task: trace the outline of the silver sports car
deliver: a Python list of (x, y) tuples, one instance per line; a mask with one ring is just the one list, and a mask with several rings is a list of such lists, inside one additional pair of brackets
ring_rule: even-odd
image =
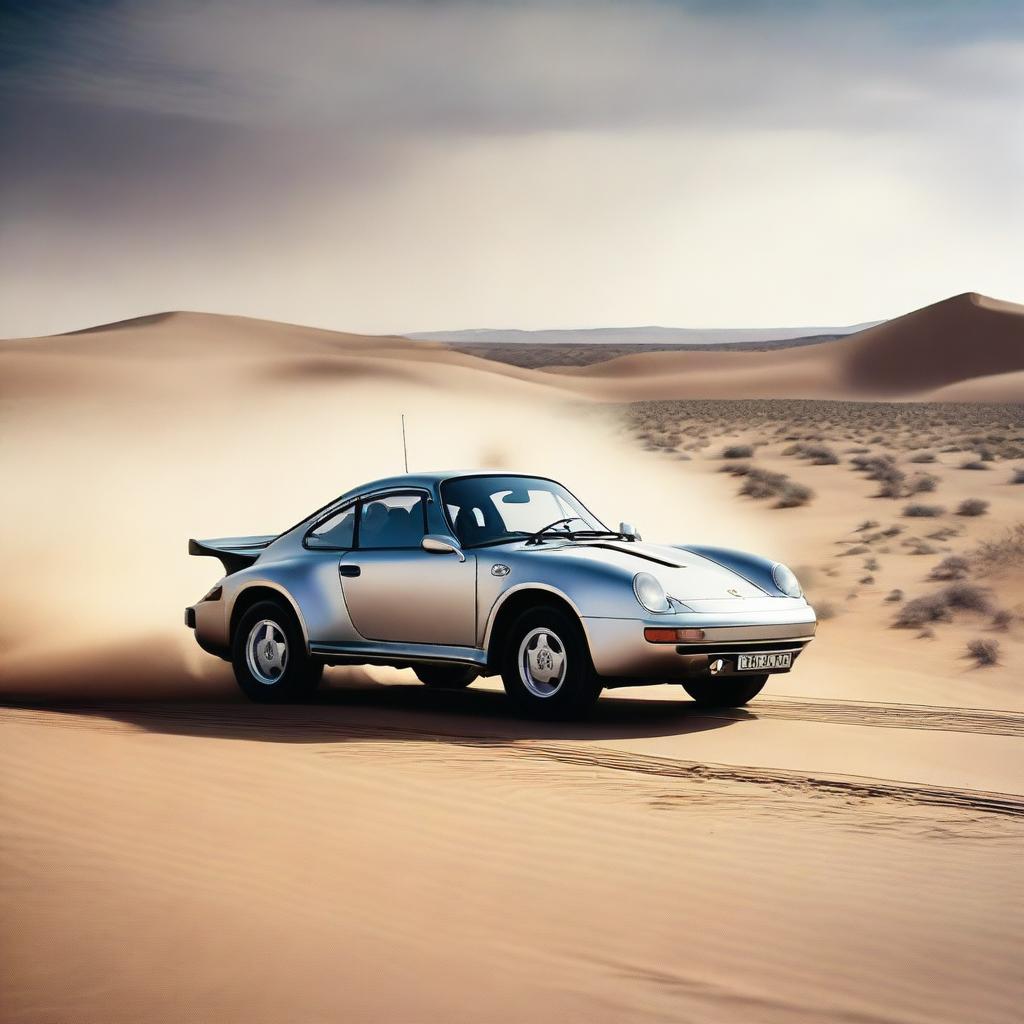
[(787, 672), (814, 634), (817, 620), (793, 572), (781, 563), (725, 548), (644, 543), (631, 525), (609, 530), (562, 485), (546, 478), (507, 473), (453, 472), (411, 474), (380, 480), (349, 491), (280, 535), (189, 541), (189, 554), (215, 556), (227, 573), (184, 617), (203, 649), (232, 662), (239, 686), (252, 700), (302, 699), (317, 688), (324, 665), (381, 664), (411, 668), (428, 687), (466, 687), (478, 676), (498, 674), (518, 711), (535, 716), (566, 717), (581, 714), (606, 687), (677, 681), (701, 705), (737, 706), (757, 695), (771, 673)]

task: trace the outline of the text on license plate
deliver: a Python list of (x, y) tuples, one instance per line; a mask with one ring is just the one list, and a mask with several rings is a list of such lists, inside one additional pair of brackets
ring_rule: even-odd
[(786, 653), (750, 654), (738, 655), (736, 666), (736, 671), (751, 671), (781, 669), (786, 669), (790, 667), (792, 654)]

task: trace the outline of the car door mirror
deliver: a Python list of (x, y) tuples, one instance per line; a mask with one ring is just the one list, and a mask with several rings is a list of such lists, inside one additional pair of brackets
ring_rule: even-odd
[(450, 535), (425, 535), (421, 542), (422, 548), (428, 552), (438, 554), (446, 554), (453, 553), (458, 555), (460, 562), (465, 562), (465, 556), (459, 547), (458, 542)]
[(619, 527), (619, 533), (624, 536), (632, 539), (638, 541), (642, 539), (635, 525), (627, 522), (620, 522)]

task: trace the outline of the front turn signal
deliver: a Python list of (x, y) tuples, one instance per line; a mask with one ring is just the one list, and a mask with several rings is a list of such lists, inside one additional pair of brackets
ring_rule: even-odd
[(698, 628), (681, 628), (645, 627), (644, 632), (645, 640), (652, 643), (698, 642), (705, 639), (705, 630)]

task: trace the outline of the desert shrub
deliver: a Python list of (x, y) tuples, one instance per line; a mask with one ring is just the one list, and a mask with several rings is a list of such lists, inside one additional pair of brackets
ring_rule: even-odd
[(985, 461), (977, 460), (970, 460), (961, 464), (960, 468), (967, 470), (974, 470), (978, 471), (983, 470), (989, 470), (990, 466)]
[(967, 647), (968, 656), (972, 658), (980, 668), (997, 664), (999, 660), (1000, 648), (998, 641), (991, 639), (976, 639), (968, 642)]
[(818, 621), (825, 621), (835, 618), (838, 613), (834, 604), (828, 601), (814, 602), (814, 608)]
[(1010, 482), (1013, 484), (1024, 484), (1024, 467), (1014, 468), (1012, 477)]
[(875, 577), (872, 575), (867, 575), (858, 581), (860, 585), (873, 585), (875, 581)]
[(775, 473), (754, 467), (750, 467), (740, 488), (740, 494), (757, 499), (777, 498), (776, 508), (790, 508), (806, 504), (813, 498), (813, 492), (808, 488), (789, 479), (785, 474)]
[(807, 486), (787, 480), (783, 487), (776, 504), (776, 508), (789, 508), (798, 507), (809, 503), (813, 497), (813, 491)]
[(960, 580), (967, 576), (970, 563), (966, 557), (955, 555), (947, 556), (929, 572), (928, 579), (942, 581)]
[(801, 458), (806, 459), (817, 465), (834, 465), (839, 463), (839, 458), (835, 451), (827, 445), (819, 444), (796, 443), (789, 446), (781, 452), (785, 456), (795, 455)]
[(937, 505), (911, 504), (904, 507), (902, 514), (906, 517), (922, 518), (932, 518), (944, 514), (945, 507)]
[(884, 601), (891, 603), (897, 603), (902, 601), (904, 596), (903, 591), (897, 588), (892, 590), (886, 597)]
[(775, 496), (779, 493), (786, 479), (785, 475), (749, 467), (740, 489), (740, 494), (757, 499), (763, 499)]
[(901, 607), (894, 621), (896, 628), (918, 628), (932, 623), (950, 621), (953, 610), (987, 613), (992, 609), (988, 593), (980, 587), (964, 583), (955, 583), (940, 591), (911, 600)]
[(998, 609), (993, 613), (992, 620), (992, 626), (996, 629), (1003, 631), (1008, 630), (1014, 618), (1013, 613), (1006, 609)]
[(876, 521), (868, 519), (864, 521), (856, 528), (854, 532), (862, 532), (869, 529), (877, 528), (880, 524)]
[(870, 557), (865, 560), (864, 567), (867, 572), (877, 572), (880, 567), (880, 563), (876, 557)]
[(918, 556), (922, 556), (931, 555), (937, 553), (938, 549), (920, 538), (909, 538), (902, 543), (908, 548), (907, 554)]
[(957, 514), (961, 516), (973, 517), (982, 515), (986, 513), (990, 504), (988, 501), (981, 499), (966, 499), (960, 503), (957, 509)]
[(1000, 537), (982, 542), (974, 552), (974, 562), (979, 571), (987, 572), (1002, 568), (1024, 566), (1024, 521), (1014, 525)]
[(871, 550), (865, 545), (858, 544), (847, 548), (847, 549), (840, 554), (843, 556), (858, 555), (867, 553)]
[(920, 474), (911, 480), (906, 489), (907, 496), (923, 493), (929, 493), (935, 491), (938, 483), (938, 477), (931, 474)]
[(951, 620), (951, 615), (947, 603), (942, 594), (933, 594), (913, 599), (905, 603), (897, 614), (894, 623), (897, 628), (919, 628), (930, 623)]
[(937, 460), (933, 453), (925, 451), (926, 452), (920, 452), (912, 456), (909, 460), (912, 463), (920, 464), (927, 463), (933, 463)]
[(727, 459), (740, 459), (751, 458), (754, 454), (754, 450), (752, 446), (748, 445), (733, 445), (725, 448), (722, 452), (721, 457)]
[(991, 609), (991, 601), (987, 591), (975, 585), (961, 582), (957, 582), (946, 588), (940, 594), (944, 599), (948, 607), (953, 609), (988, 613)]

